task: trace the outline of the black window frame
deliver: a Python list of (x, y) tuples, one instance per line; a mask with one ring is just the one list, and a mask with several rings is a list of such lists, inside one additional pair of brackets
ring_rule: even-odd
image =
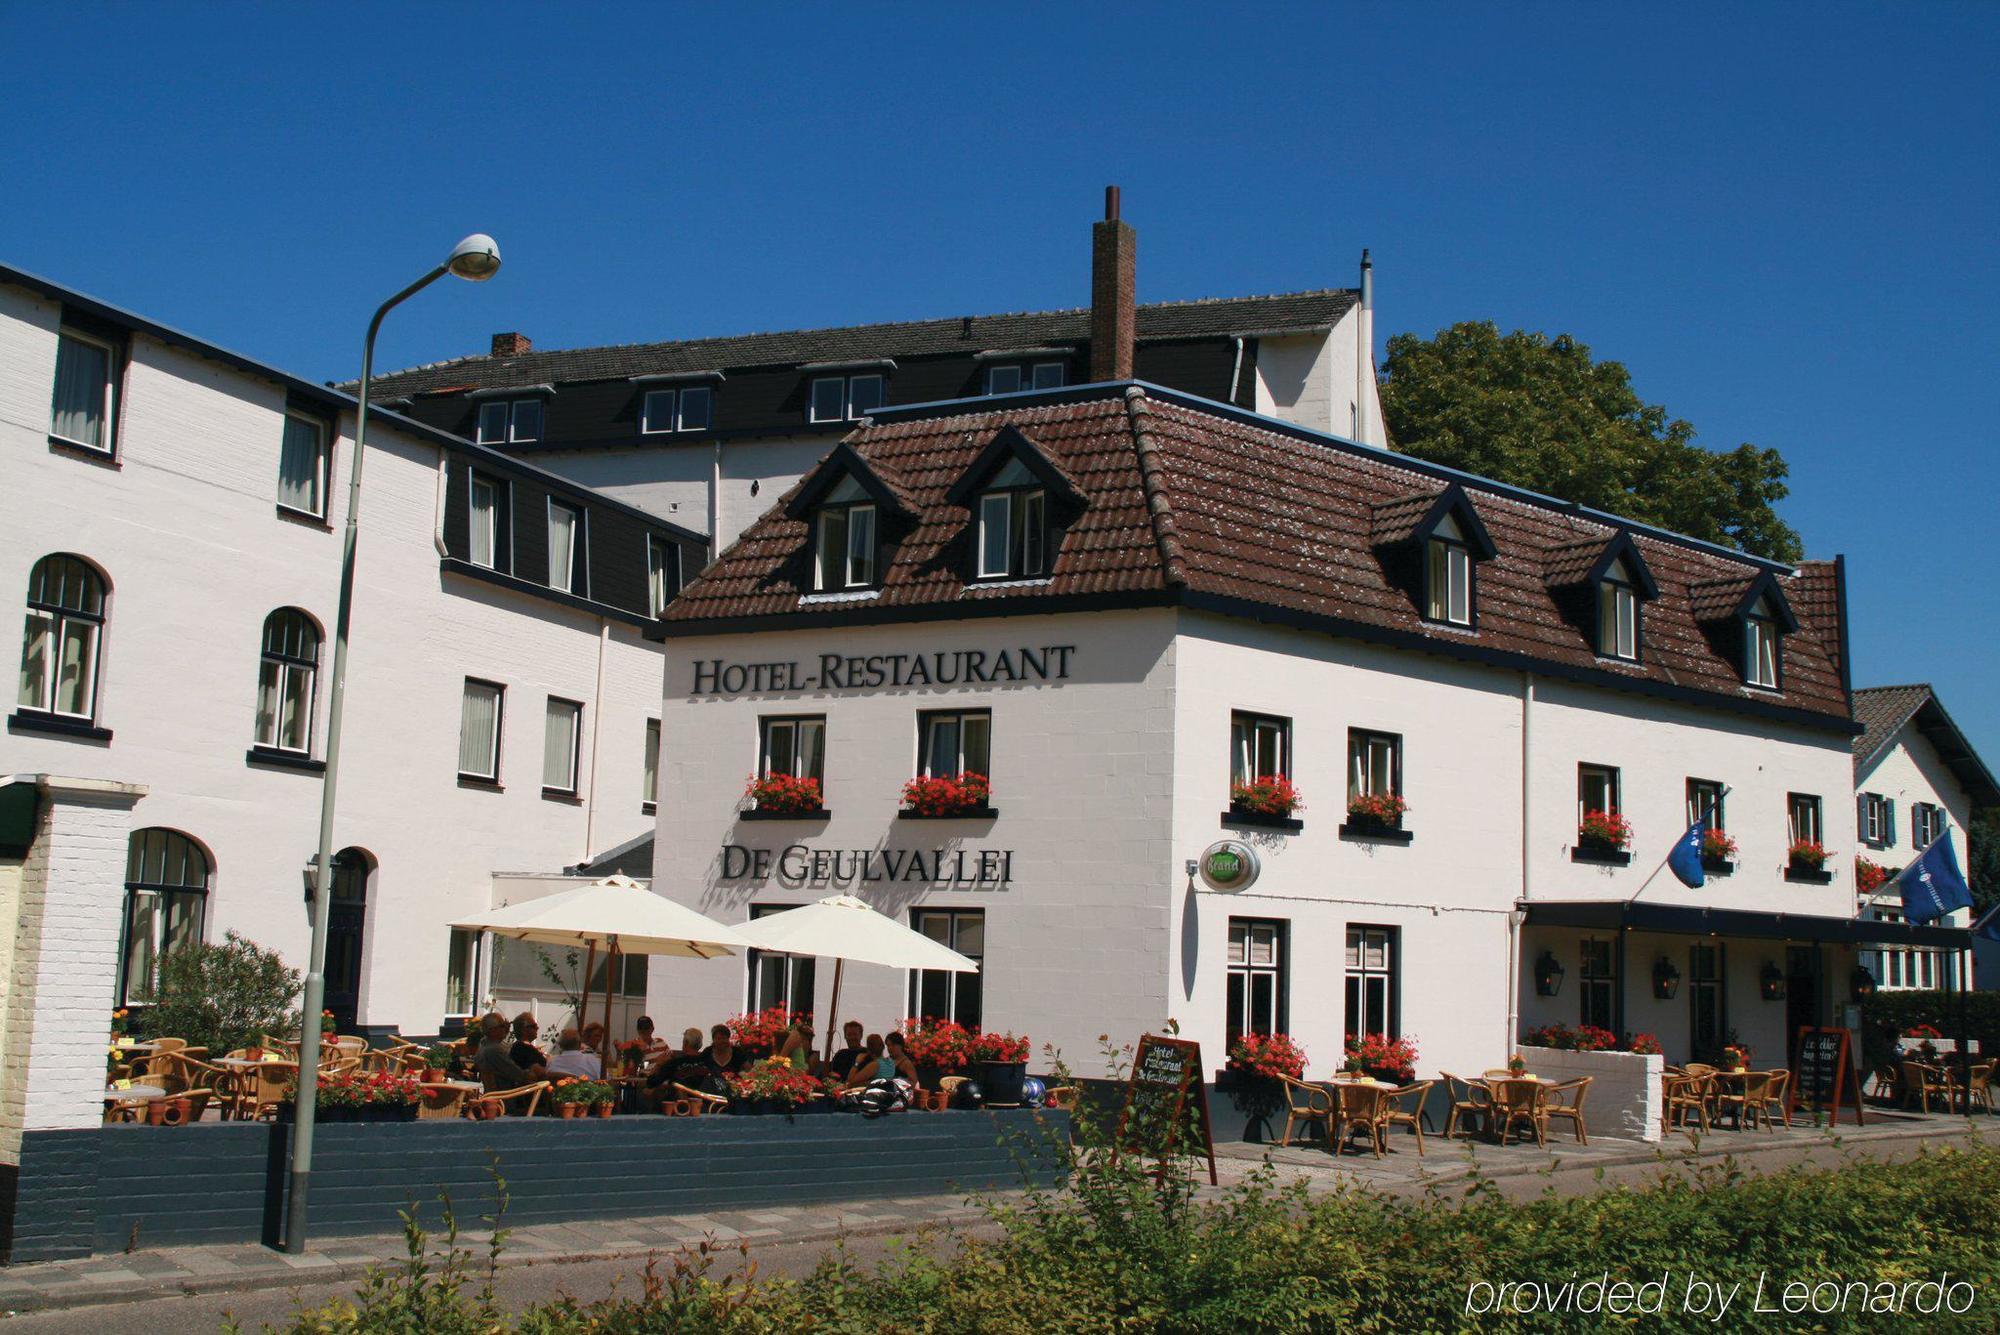
[[(788, 1010), (813, 1014), (816, 983), (816, 956), (751, 948), (745, 951), (747, 1008), (753, 1015), (773, 1005), (782, 1005)], [(791, 904), (753, 903), (747, 908), (750, 922), (797, 907)], [(768, 966), (780, 974), (779, 998), (767, 1001), (763, 976)], [(805, 1005), (796, 1004), (802, 991)]]
[[(1231, 915), (1226, 924), (1224, 961), (1225, 995), (1225, 1054), (1246, 1033), (1289, 1033), (1290, 919)], [(1256, 979), (1269, 978), (1271, 1024), (1261, 1029), (1256, 1027)], [(1261, 966), (1252, 959), (1255, 935), (1262, 930), (1269, 933), (1273, 960)], [(1239, 933), (1242, 949), (1238, 958)]]
[[(1686, 818), (1691, 826), (1699, 820), (1707, 830), (1726, 831), (1726, 785), (1717, 780), (1689, 777), (1685, 781)], [(1712, 804), (1705, 802), (1709, 798), (1713, 799)]]
[[(472, 468), (467, 468), (467, 539), (465, 556), (468, 564), (506, 574), (513, 573), (512, 485), (510, 479), (498, 473)], [(492, 558), (491, 564), (479, 560), (476, 555), (475, 526), (478, 522), (479, 508), (476, 501), (477, 489), (481, 484), (489, 485), (494, 492)]]
[[(273, 716), (272, 732), (268, 741), (264, 735), (260, 707), (253, 727), (253, 744), (257, 749), (274, 751), (289, 755), (311, 757), (316, 733), (317, 690), (319, 682), (320, 657), (324, 647), (324, 632), (317, 620), (301, 608), (290, 606), (274, 609), (265, 619), (260, 634), (258, 691), (261, 703), (266, 668), (276, 668), (276, 696), (281, 710)], [(307, 676), (305, 736), (305, 747), (286, 746), (280, 741), (284, 685), (293, 671), (303, 671)], [(294, 651), (289, 645), (273, 648), (273, 628), (280, 618), (290, 618), (294, 627), (303, 629), (311, 638), (311, 654)]]
[(1249, 729), (1253, 752), (1260, 749), (1255, 741), (1258, 728), (1274, 727), (1279, 732), (1279, 744), (1282, 754), (1280, 766), (1271, 775), (1288, 779), (1292, 777), (1294, 760), (1293, 721), (1290, 717), (1273, 715), (1250, 710), (1232, 709), (1230, 717), (1229, 756), (1229, 775), (1231, 783), (1250, 782), (1267, 775), (1252, 764), (1250, 773), (1239, 774), (1237, 766), (1242, 754), (1238, 742), (1238, 727)]
[[(1342, 962), (1343, 976), (1343, 1033), (1357, 1037), (1369, 1033), (1378, 1033), (1392, 1039), (1400, 1037), (1401, 940), (1399, 927), (1389, 924), (1350, 922), (1345, 925)], [(1379, 1029), (1352, 1023), (1357, 1004), (1364, 1017), (1369, 1008), (1368, 981), (1377, 978), (1383, 979), (1383, 1004), (1387, 1011), (1387, 1024)], [(1380, 934), (1386, 943), (1386, 965), (1377, 967), (1366, 964), (1370, 933)]]
[[(1689, 965), (1686, 977), (1689, 1007), (1689, 1044), (1696, 1058), (1703, 1059), (1718, 1056), (1729, 1032), (1728, 1013), (1726, 943), (1717, 940), (1691, 942), (1689, 948)], [(1704, 1002), (1712, 1007), (1712, 1023), (1705, 1026), (1702, 1022)], [(1713, 959), (1712, 973), (1702, 962), (1706, 959)]]
[[(1577, 770), (1577, 819), (1579, 826), (1589, 810), (1602, 810), (1609, 815), (1622, 815), (1622, 772), (1620, 767), (1593, 762), (1579, 762)], [(1602, 808), (1592, 808), (1585, 799), (1586, 775), (1597, 774), (1608, 776), (1607, 790), (1609, 798), (1608, 804)]]
[[(908, 926), (934, 940), (942, 939), (924, 929), (926, 919), (939, 916), (946, 920), (946, 938), (941, 942), (981, 964), (980, 972), (963, 973), (947, 970), (908, 970), (908, 1015), (918, 1019), (945, 1018), (976, 1029), (984, 1020), (983, 980), (989, 922), (984, 908), (941, 905), (924, 905), (910, 908)], [(947, 1014), (939, 1014), (924, 1005), (925, 994), (933, 987), (943, 987), (947, 997)], [(961, 921), (979, 923), (979, 945), (976, 951), (965, 949), (960, 933)]]
[(551, 494), (547, 497), (545, 523), (548, 536), (552, 537), (556, 511), (560, 509), (574, 517), (567, 585), (558, 585), (555, 581), (555, 555), (552, 542), (545, 542), (546, 582), (550, 588), (584, 598), (590, 597), (589, 540), (589, 507)]
[(491, 748), (492, 764), (491, 773), (481, 773), (458, 768), (457, 777), (461, 783), (493, 787), (500, 786), (503, 769), (504, 730), (508, 691), (504, 683), (468, 675), (462, 678), (461, 693), (461, 729), (457, 757), (463, 759), (464, 746), (463, 731), (466, 688), (472, 686), (488, 687), (496, 692), (496, 702), (493, 743)]
[(826, 714), (776, 714), (758, 716), (758, 776), (763, 779), (772, 773), (770, 766), (772, 729), (777, 726), (789, 725), (794, 727), (793, 751), (795, 759), (799, 753), (797, 725), (812, 723), (818, 725), (820, 741), (818, 773), (800, 774), (796, 768), (785, 772), (793, 777), (818, 779), (824, 795), (826, 782), (827, 718)]
[(1349, 727), (1348, 732), (1348, 798), (1379, 794), (1377, 789), (1363, 787), (1360, 782), (1363, 758), (1370, 743), (1385, 742), (1389, 743), (1391, 775), (1387, 794), (1402, 798), (1404, 789), (1403, 735), (1359, 727)]
[[(983, 707), (919, 711), (917, 718), (917, 761), (915, 771), (917, 777), (947, 778), (970, 772), (990, 779), (992, 736), (992, 709)], [(931, 751), (933, 724), (948, 720), (957, 722), (957, 745), (953, 768), (937, 768)], [(966, 731), (966, 720), (977, 719), (985, 723), (986, 743), (985, 765), (978, 767), (967, 766)]]
[(1579, 941), (1579, 1023), (1617, 1032), (1617, 994), (1619, 983), (1615, 943), (1612, 939), (1586, 936)]
[[(25, 660), (27, 629), (24, 618), (38, 613), (51, 619), (49, 668), (45, 691), (39, 703), (20, 702), (19, 693), (22, 683), (16, 682), (17, 711), (37, 718), (97, 724), (101, 710), (101, 675), (112, 585), (99, 565), (75, 553), (51, 552), (36, 560), (30, 568), (27, 594), (25, 598), (21, 660)], [(70, 621), (92, 627), (86, 711), (78, 713), (56, 708), (62, 647)], [(74, 606), (65, 601), (66, 593), (60, 592), (52, 599), (47, 596), (50, 562), (62, 562), (75, 568), (80, 588), (94, 592), (94, 607), (90, 598), (80, 598)], [(66, 572), (58, 588), (68, 589)]]
[[(1796, 792), (1788, 792), (1786, 805), (1789, 843), (1811, 842), (1824, 847), (1825, 839), (1824, 808), (1822, 798), (1818, 795)], [(1801, 829), (1800, 814), (1808, 814), (1812, 828), (1810, 834)]]

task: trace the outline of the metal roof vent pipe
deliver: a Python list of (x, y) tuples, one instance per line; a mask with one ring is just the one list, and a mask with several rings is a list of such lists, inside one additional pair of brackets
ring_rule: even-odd
[(1132, 379), (1136, 323), (1136, 232), (1120, 220), (1120, 188), (1113, 184), (1105, 189), (1105, 219), (1093, 225), (1090, 378), (1093, 382), (1122, 381)]
[(1361, 257), (1356, 332), (1357, 347), (1355, 369), (1353, 435), (1357, 443), (1379, 446), (1382, 442), (1371, 439), (1371, 392), (1374, 388), (1373, 339), (1373, 316), (1374, 312), (1372, 266), (1368, 249), (1364, 248)]

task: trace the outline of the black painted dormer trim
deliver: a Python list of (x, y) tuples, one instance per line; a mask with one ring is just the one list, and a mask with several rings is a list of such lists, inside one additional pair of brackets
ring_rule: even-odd
[(1749, 617), (1761, 599), (1768, 598), (1778, 624), (1783, 634), (1796, 633), (1801, 627), (1776, 576), (1767, 570), (1752, 577), (1744, 593), (1730, 610), (1712, 616), (1709, 620), (1719, 622), (1740, 622)]
[(1492, 559), (1497, 555), (1497, 549), (1464, 487), (1455, 482), (1443, 491), (1418, 521), (1405, 540), (1417, 544), (1427, 543), (1440, 523), (1448, 514), (1456, 521), (1463, 535), (1466, 546), (1474, 562)]
[(808, 476), (783, 513), (790, 519), (807, 520), (824, 497), (844, 478), (852, 477), (873, 500), (883, 516), (911, 522), (916, 520), (916, 514), (887, 483), (873, 465), (844, 439), (819, 464)]
[(968, 508), (994, 475), (1009, 461), (1017, 460), (1040, 481), (1052, 502), (1075, 510), (1085, 508), (1085, 499), (1070, 476), (1045, 454), (1036, 442), (1016, 427), (1010, 425), (1002, 428), (946, 492), (945, 499), (950, 503)]
[(1659, 588), (1629, 530), (1620, 530), (1607, 541), (1596, 559), (1577, 582), (1594, 586), (1605, 580), (1612, 565), (1622, 560), (1636, 595), (1642, 601), (1651, 601), (1659, 596)]

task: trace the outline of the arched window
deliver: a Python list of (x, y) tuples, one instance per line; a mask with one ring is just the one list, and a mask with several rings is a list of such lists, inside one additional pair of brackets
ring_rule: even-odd
[(101, 573), (81, 558), (64, 553), (43, 557), (31, 570), (27, 594), (26, 621), (17, 704), (24, 709), (85, 719), (94, 719), (99, 656), (105, 616), (105, 582)]
[(201, 939), (212, 869), (206, 852), (188, 836), (170, 829), (150, 828), (133, 832), (129, 841), (120, 999), (124, 1003), (142, 1003), (155, 998), (160, 960), (166, 955)]
[(257, 706), (256, 745), (305, 754), (311, 750), (316, 675), (321, 642), (320, 631), (310, 616), (297, 609), (285, 608), (272, 612), (264, 624)]

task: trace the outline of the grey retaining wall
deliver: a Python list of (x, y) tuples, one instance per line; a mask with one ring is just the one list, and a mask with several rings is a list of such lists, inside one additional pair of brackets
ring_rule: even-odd
[[(855, 1115), (672, 1118), (637, 1116), (569, 1121), (542, 1119), (326, 1125), (317, 1128), (308, 1215), (315, 1236), (394, 1230), (398, 1211), (414, 1203), (435, 1224), (440, 1192), (448, 1192), (463, 1225), (494, 1209), (496, 1168), (508, 1191), (507, 1220), (521, 1225), (591, 1217), (633, 1217), (967, 1191), (1051, 1182), (1067, 1158), (1068, 1120), (1059, 1112), (898, 1113), (872, 1121)], [(292, 1127), (275, 1124), (207, 1123), (181, 1129), (126, 1125), (83, 1130), (31, 1132), (24, 1135), (11, 1219), (0, 1213), (0, 1259), (30, 1261), (185, 1243), (278, 1242)]]

